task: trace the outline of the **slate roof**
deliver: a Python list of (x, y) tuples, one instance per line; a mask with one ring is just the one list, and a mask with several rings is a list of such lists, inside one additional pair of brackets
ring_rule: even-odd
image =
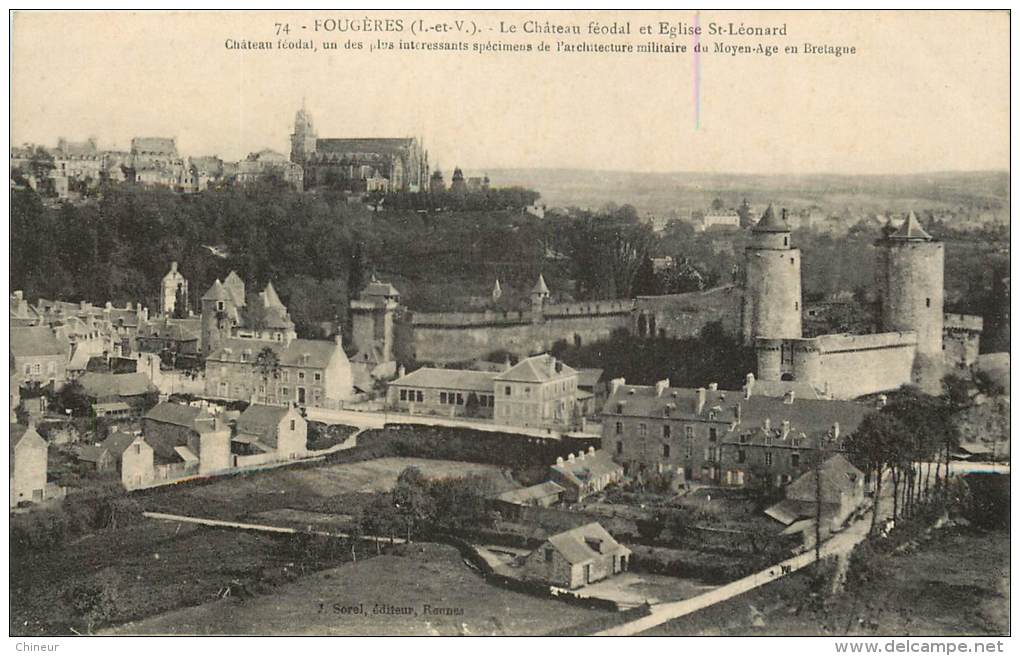
[(67, 343), (57, 337), (48, 326), (26, 326), (24, 327), (10, 327), (10, 353), (16, 357), (51, 356), (68, 356), (70, 351)]
[(326, 153), (368, 153), (391, 154), (402, 154), (408, 151), (416, 140), (412, 138), (321, 138), (316, 140), (316, 151)]
[(543, 294), (548, 295), (550, 292), (544, 280), (544, 277), (541, 273), (538, 280), (532, 290), (532, 294)]
[(237, 418), (236, 427), (238, 432), (263, 437), (272, 436), (282, 420), (290, 411), (290, 407), (259, 404), (252, 404)]
[[(602, 555), (611, 554), (629, 554), (630, 550), (619, 544), (597, 521), (551, 536), (546, 540), (572, 565), (587, 563)], [(587, 543), (586, 539), (600, 540), (603, 546), (601, 552), (594, 551)]]
[(177, 156), (177, 150), (174, 138), (146, 137), (137, 137), (132, 139), (131, 144), (131, 148), (132, 154), (151, 153)]
[(576, 368), (578, 379), (577, 383), (578, 387), (593, 388), (597, 386), (602, 379), (604, 371), (599, 368)]
[(102, 444), (102, 448), (106, 449), (115, 457), (120, 457), (139, 436), (118, 431), (111, 434)]
[(412, 372), (392, 382), (391, 385), (430, 389), (443, 389), (473, 391), (488, 393), (493, 393), (496, 373), (492, 372), (451, 369), (443, 369), (424, 367)]
[(207, 292), (202, 296), (201, 300), (218, 300), (227, 301), (232, 299), (226, 289), (218, 278), (217, 278)]
[(561, 493), (565, 491), (563, 487), (552, 481), (547, 481), (537, 485), (508, 491), (497, 496), (496, 499), (503, 502), (520, 505), (527, 505), (532, 501), (545, 498), (552, 495)]
[(574, 485), (581, 487), (591, 480), (617, 472), (622, 474), (622, 466), (613, 461), (609, 453), (604, 450), (598, 450), (593, 453), (586, 451), (582, 457), (575, 457), (573, 462), (567, 459), (552, 465), (552, 469), (558, 472)]
[(79, 379), (85, 393), (89, 398), (100, 399), (115, 396), (139, 396), (151, 392), (158, 391), (156, 387), (152, 385), (145, 373), (140, 372), (119, 374), (109, 373), (87, 372)]
[[(323, 340), (294, 339), (287, 343), (264, 340), (230, 338), (222, 341), (221, 347), (208, 356), (206, 360), (241, 363), (241, 354), (248, 349), (250, 353), (247, 364), (254, 366), (254, 359), (263, 348), (270, 347), (277, 355), (281, 366), (293, 366), (325, 369), (334, 356), (346, 358), (342, 348), (333, 341)], [(302, 357), (308, 355), (307, 361)]]
[(370, 282), (361, 293), (360, 297), (364, 299), (372, 297), (395, 297), (399, 296), (399, 291), (391, 284), (387, 282), (382, 282), (373, 277)]
[[(819, 470), (823, 503), (838, 503), (843, 494), (851, 493), (862, 485), (864, 474), (850, 463), (842, 454), (836, 454), (822, 463)], [(796, 479), (787, 486), (785, 492), (787, 500), (815, 502), (818, 483), (814, 469), (805, 473)]]
[[(524, 359), (506, 371), (498, 373), (495, 380), (515, 382), (532, 382), (539, 383), (577, 375), (577, 371), (548, 354), (541, 354)], [(560, 366), (560, 370), (556, 371), (555, 366)]]
[(211, 425), (212, 416), (205, 409), (169, 402), (161, 402), (154, 407), (145, 415), (146, 419), (175, 425), (196, 430), (196, 421), (205, 420)]
[(283, 308), (284, 306), (273, 286), (271, 281), (267, 283), (264, 293), (263, 299), (266, 307), (279, 307)]
[(924, 241), (932, 241), (932, 237), (922, 228), (914, 212), (912, 210), (907, 218), (899, 228), (892, 234), (887, 237), (892, 240)]
[(753, 227), (753, 231), (758, 232), (790, 232), (790, 228), (781, 216), (777, 215), (774, 210), (772, 205), (770, 204), (757, 224)]

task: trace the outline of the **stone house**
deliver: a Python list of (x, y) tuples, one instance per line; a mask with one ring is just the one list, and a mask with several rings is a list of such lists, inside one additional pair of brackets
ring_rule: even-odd
[(785, 531), (791, 533), (813, 529), (818, 510), (818, 490), (821, 489), (822, 530), (827, 533), (837, 529), (863, 504), (865, 496), (864, 474), (839, 453), (823, 461), (817, 468), (804, 473), (786, 487), (784, 500), (772, 506), (765, 511), (768, 516), (788, 527)]
[(60, 340), (48, 326), (12, 326), (10, 330), (10, 356), (16, 383), (20, 387), (35, 384), (52, 387), (58, 390), (66, 382), (69, 353), (69, 346), (66, 340)]
[(106, 414), (111, 410), (118, 414), (116, 410), (123, 406), (128, 416), (139, 416), (148, 410), (147, 404), (156, 402), (154, 397), (159, 391), (150, 381), (147, 375), (141, 372), (127, 373), (111, 373), (85, 372), (79, 380), (85, 394), (93, 404), (93, 408), (97, 415)]
[(275, 406), (252, 404), (238, 418), (235, 425), (235, 434), (231, 442), (232, 451), (235, 456), (235, 462), (239, 462), (238, 456), (266, 455), (273, 460), (284, 460), (302, 457), (307, 454), (307, 422), (293, 405)]
[(136, 435), (120, 432), (114, 432), (103, 442), (102, 447), (113, 457), (116, 469), (125, 488), (129, 490), (140, 488), (152, 483), (154, 478), (154, 450), (141, 435)]
[(444, 416), (459, 416), (470, 415), (483, 418), (492, 418), (494, 403), (494, 379), (497, 373), (478, 371), (428, 368), (424, 367), (400, 377), (390, 383), (387, 390), (387, 406), (394, 410), (418, 414), (432, 414)]
[(576, 371), (549, 354), (542, 354), (527, 358), (494, 377), (495, 393), (494, 419), (496, 423), (518, 426), (552, 427), (565, 428), (573, 422), (578, 389), (578, 376)]
[(10, 428), (10, 492), (9, 503), (12, 508), (23, 502), (39, 503), (47, 499), (47, 459), (48, 445), (31, 423), (27, 426), (12, 424)]
[(522, 570), (524, 578), (543, 582), (561, 588), (576, 589), (609, 577), (628, 569), (631, 551), (617, 542), (600, 524), (595, 522), (551, 536), (537, 549), (526, 557)]
[(512, 490), (500, 494), (493, 499), (493, 507), (505, 517), (515, 521), (519, 519), (523, 508), (530, 507), (538, 507), (547, 508), (554, 505), (560, 501), (565, 490), (562, 486), (552, 481), (548, 481), (524, 488)]
[(838, 451), (843, 437), (854, 430), (869, 410), (868, 406), (850, 401), (797, 398), (792, 389), (780, 398), (753, 394), (754, 386), (747, 386), (741, 391), (724, 391), (711, 384), (708, 388), (672, 388), (666, 379), (653, 386), (628, 385), (622, 378), (612, 382), (612, 391), (603, 411), (602, 446), (631, 474), (644, 471), (683, 472), (685, 481), (708, 484), (742, 486), (750, 482), (752, 475), (768, 476), (772, 484), (782, 485), (797, 477), (808, 467), (819, 448)]
[(142, 419), (142, 432), (146, 441), (153, 449), (155, 458), (161, 463), (170, 464), (184, 463), (187, 469), (193, 469), (199, 474), (229, 469), (231, 465), (230, 448), (230, 429), (222, 420), (211, 415), (203, 409), (164, 401), (151, 409)]
[(624, 476), (623, 466), (613, 461), (612, 456), (609, 452), (590, 447), (587, 452), (579, 452), (576, 456), (572, 453), (565, 460), (560, 456), (550, 470), (550, 479), (564, 488), (563, 499), (572, 503), (580, 501), (603, 490), (610, 484), (619, 482)]

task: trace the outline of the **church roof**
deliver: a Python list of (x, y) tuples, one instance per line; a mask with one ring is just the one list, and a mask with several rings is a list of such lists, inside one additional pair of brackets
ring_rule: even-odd
[(131, 149), (133, 154), (145, 153), (150, 154), (177, 155), (177, 150), (174, 138), (144, 137), (132, 138)]
[(322, 153), (368, 153), (391, 154), (403, 154), (409, 151), (415, 142), (415, 138), (321, 138), (316, 140), (316, 151)]
[(931, 241), (932, 237), (923, 229), (914, 212), (912, 210), (906, 219), (897, 231), (889, 236), (889, 239), (900, 240), (927, 241)]
[(772, 204), (769, 204), (759, 222), (754, 226), (753, 230), (757, 232), (790, 232), (790, 228), (783, 219), (775, 213)]
[(541, 273), (535, 286), (532, 291), (533, 294), (538, 293), (545, 294), (549, 294), (549, 290), (544, 280), (544, 277)]

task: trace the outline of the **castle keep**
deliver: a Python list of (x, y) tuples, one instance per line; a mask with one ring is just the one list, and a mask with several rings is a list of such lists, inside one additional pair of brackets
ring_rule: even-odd
[(899, 229), (877, 242), (876, 283), (879, 299), (879, 334), (837, 334), (806, 338), (801, 337), (800, 280), (799, 252), (789, 247), (790, 229), (783, 219), (775, 217), (770, 207), (754, 232), (754, 242), (748, 247), (742, 321), (744, 340), (755, 344), (759, 378), (763, 381), (804, 381), (829, 398), (846, 399), (888, 390), (913, 382), (929, 393), (940, 393), (944, 363), (966, 367), (966, 359), (976, 357), (980, 318), (952, 315), (951, 330), (946, 332), (943, 308), (944, 247), (923, 230), (913, 212)]

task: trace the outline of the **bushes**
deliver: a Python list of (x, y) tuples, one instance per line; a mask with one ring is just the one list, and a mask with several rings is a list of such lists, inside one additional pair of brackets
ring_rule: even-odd
[(67, 542), (92, 531), (118, 527), (141, 520), (142, 507), (138, 499), (127, 495), (116, 485), (117, 491), (111, 495), (66, 497), (59, 508), (36, 511), (21, 515), (12, 515), (10, 521), (11, 552), (13, 556), (38, 551), (60, 548)]

